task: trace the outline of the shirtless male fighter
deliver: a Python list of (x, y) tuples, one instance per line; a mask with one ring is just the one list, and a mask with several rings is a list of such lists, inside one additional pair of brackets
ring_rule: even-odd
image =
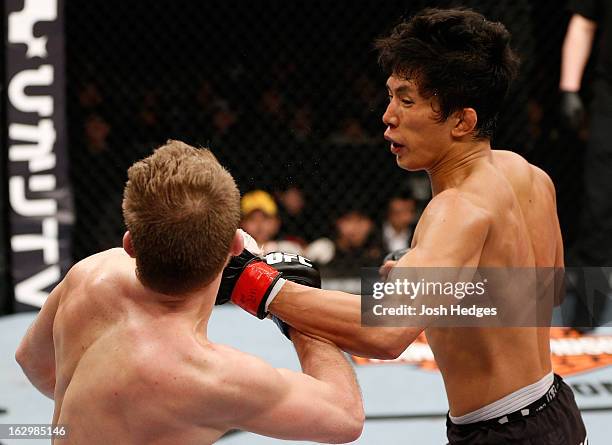
[[(305, 374), (274, 368), (254, 356), (208, 341), (207, 327), (224, 268), (230, 256), (239, 254), (246, 244), (238, 228), (240, 217), (239, 193), (232, 177), (209, 151), (171, 140), (152, 155), (130, 167), (122, 205), (127, 228), (122, 249), (113, 249), (88, 257), (74, 266), (51, 294), (17, 350), (16, 358), (29, 379), (43, 394), (55, 400), (53, 423), (67, 426), (67, 438), (55, 442), (77, 444), (211, 444), (230, 429), (241, 429), (279, 438), (337, 443), (355, 440), (361, 433), (364, 418), (361, 397), (352, 368), (338, 347), (292, 330), (290, 334)], [(306, 276), (299, 281), (315, 284)]]
[[(388, 74), (389, 103), (382, 119), (386, 126), (385, 136), (400, 168), (411, 171), (424, 169), (429, 174), (433, 196), (418, 223), (410, 251), (395, 263), (387, 264), (386, 269), (435, 267), (562, 268), (564, 259), (553, 184), (547, 174), (510, 151), (491, 150), (490, 142), (499, 109), (518, 68), (518, 60), (509, 45), (510, 35), (502, 24), (490, 22), (473, 11), (429, 9), (398, 25), (387, 37), (377, 41), (381, 65)], [(446, 431), (450, 444), (586, 444), (586, 432), (570, 387), (552, 372), (548, 327), (447, 327), (427, 327), (425, 333), (443, 377), (450, 408)], [(360, 297), (340, 292), (312, 289), (288, 281), (280, 290), (264, 284), (274, 279), (274, 269), (265, 277), (254, 263), (242, 260), (241, 284), (225, 297), (261, 318), (270, 312), (295, 328), (316, 337), (329, 339), (346, 351), (363, 356), (387, 359), (397, 357), (418, 337), (423, 327), (361, 327)], [(246, 282), (263, 290), (255, 297), (244, 292)]]

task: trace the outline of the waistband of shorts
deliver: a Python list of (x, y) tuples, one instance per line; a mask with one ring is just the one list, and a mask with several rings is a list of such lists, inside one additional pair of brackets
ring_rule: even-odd
[(471, 428), (483, 426), (490, 427), (496, 425), (501, 425), (535, 415), (547, 408), (551, 402), (555, 400), (558, 394), (563, 379), (558, 375), (554, 373), (554, 379), (552, 384), (546, 393), (537, 400), (529, 404), (514, 412), (495, 418), (472, 423), (460, 424), (456, 424), (451, 421), (449, 412), (447, 415), (447, 426), (451, 425), (455, 428), (461, 428), (466, 427)]

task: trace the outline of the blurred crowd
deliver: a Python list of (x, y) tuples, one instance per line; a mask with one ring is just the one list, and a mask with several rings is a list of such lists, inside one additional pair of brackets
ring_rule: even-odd
[[(505, 24), (513, 35), (512, 41), (522, 60), (521, 74), (502, 113), (492, 146), (518, 152), (550, 174), (557, 188), (557, 202), (566, 248), (582, 236), (579, 220), (583, 210), (583, 163), (588, 132), (588, 120), (572, 132), (559, 121), (559, 76), (563, 41), (571, 13), (567, 1), (499, 0), (428, 0), (375, 2), (333, 2), (320, 9), (306, 4), (274, 2), (233, 7), (227, 2), (130, 3), (129, 7), (117, 0), (92, 0), (84, 4), (66, 3), (66, 77), (70, 165), (76, 216), (72, 249), (75, 260), (118, 244), (124, 229), (121, 218), (121, 200), (127, 167), (170, 138), (184, 140), (192, 145), (209, 147), (234, 176), (243, 195), (257, 191), (259, 198), (248, 198), (244, 225), (256, 225), (260, 242), (272, 248), (292, 248), (315, 257), (322, 267), (345, 269), (353, 264), (374, 265), (386, 252), (410, 242), (411, 230), (430, 195), (427, 176), (398, 169), (383, 137), (382, 116), (386, 102), (385, 79), (377, 64), (371, 43), (400, 19), (426, 6), (465, 5)], [(171, 18), (172, 25), (161, 32), (150, 32)], [(587, 102), (593, 94), (588, 88), (580, 92)], [(588, 66), (583, 84), (590, 84)]]
[[(234, 176), (242, 192), (243, 227), (268, 251), (279, 250), (307, 255), (320, 266), (335, 273), (355, 274), (360, 266), (377, 265), (387, 252), (408, 246), (419, 207), (423, 207), (430, 195), (424, 175), (415, 174), (399, 179), (399, 172), (383, 138), (380, 117), (386, 101), (386, 92), (365, 74), (354, 77), (348, 101), (339, 108), (348, 111), (330, 122), (324, 122), (307, 101), (288, 100), (290, 95), (273, 85), (263, 86), (256, 100), (238, 102), (235, 95), (224, 96), (211, 80), (202, 80), (188, 100), (180, 103), (181, 110), (173, 109), (171, 96), (161, 89), (141, 89), (139, 101), (133, 101), (118, 113), (112, 113), (116, 105), (95, 79), (83, 81), (76, 97), (79, 112), (72, 121), (72, 143), (83, 149), (73, 154), (74, 163), (100, 166), (95, 175), (84, 175), (78, 170), (73, 178), (77, 214), (77, 224), (75, 249), (77, 258), (116, 245), (124, 229), (119, 216), (126, 169), (137, 159), (143, 157), (170, 135), (209, 147)], [(361, 160), (371, 153), (375, 176), (369, 179), (356, 177), (354, 150)], [(191, 124), (172, 129), (173, 121), (183, 122), (188, 114)], [(87, 236), (89, 228), (95, 231), (96, 239)], [(381, 187), (384, 178), (394, 179)], [(384, 170), (377, 168), (377, 163), (384, 163)]]
[(253, 190), (244, 194), (241, 200), (241, 208), (242, 216), (241, 227), (253, 236), (265, 253), (280, 251), (304, 255), (317, 264), (325, 272), (332, 272), (337, 275), (357, 275), (360, 267), (377, 267), (387, 253), (399, 249), (404, 249), (409, 246), (417, 216), (417, 202), (409, 192), (397, 193), (387, 201), (382, 219), (377, 220), (357, 206), (347, 206), (337, 212), (332, 224), (333, 228), (327, 236), (317, 236), (307, 230), (313, 211), (304, 198), (303, 191), (294, 185), (283, 190), (279, 191), (273, 195), (263, 190)]

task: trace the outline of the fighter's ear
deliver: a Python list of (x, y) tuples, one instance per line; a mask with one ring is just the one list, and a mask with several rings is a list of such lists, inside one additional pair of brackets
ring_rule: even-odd
[(230, 248), (230, 253), (229, 251), (230, 256), (236, 256), (241, 254), (245, 247), (244, 244), (244, 238), (240, 230), (241, 229), (237, 230), (232, 241)]
[(455, 117), (456, 123), (451, 132), (452, 135), (457, 138), (460, 138), (470, 134), (475, 130), (477, 123), (477, 113), (475, 109), (471, 108), (464, 108), (456, 113)]
[(126, 231), (123, 237), (123, 247), (126, 252), (130, 257), (135, 258), (135, 253), (132, 242), (132, 238), (130, 232)]

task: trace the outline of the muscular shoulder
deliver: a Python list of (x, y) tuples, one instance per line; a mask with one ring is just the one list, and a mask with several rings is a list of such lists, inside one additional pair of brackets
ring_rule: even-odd
[(555, 195), (556, 193), (554, 184), (552, 180), (548, 174), (543, 170), (536, 166), (531, 164), (529, 164), (532, 171), (533, 179), (535, 185), (544, 189), (551, 194), (552, 198), (555, 199)]
[(73, 265), (66, 276), (68, 278), (83, 278), (89, 275), (98, 274), (107, 269), (119, 268), (122, 263), (129, 261), (129, 257), (123, 249), (119, 248), (115, 248), (97, 253), (81, 260)]
[(450, 189), (444, 191), (433, 198), (427, 206), (423, 213), (422, 217), (428, 224), (438, 224), (450, 222), (462, 226), (466, 226), (477, 225), (475, 226), (487, 225), (491, 220), (491, 216), (489, 212), (483, 204), (479, 196), (469, 192), (461, 191), (457, 189)]
[(502, 170), (504, 174), (511, 183), (514, 189), (530, 189), (534, 186), (546, 188), (554, 193), (554, 186), (552, 181), (548, 174), (538, 167), (530, 163), (521, 156), (513, 152), (501, 150), (495, 150), (494, 153), (496, 163)]
[(414, 265), (425, 266), (429, 265), (453, 267), (477, 265), (481, 251), (493, 221), (492, 215), (480, 198), (473, 194), (451, 189), (443, 192), (434, 197), (425, 210), (419, 222), (415, 236), (410, 264), (406, 263), (405, 266)]
[(113, 248), (87, 257), (73, 265), (64, 278), (64, 285), (68, 288), (73, 288), (79, 286), (102, 286), (114, 284), (121, 280), (123, 275), (121, 272), (125, 270), (125, 265), (130, 263), (131, 259), (123, 249), (119, 248)]

